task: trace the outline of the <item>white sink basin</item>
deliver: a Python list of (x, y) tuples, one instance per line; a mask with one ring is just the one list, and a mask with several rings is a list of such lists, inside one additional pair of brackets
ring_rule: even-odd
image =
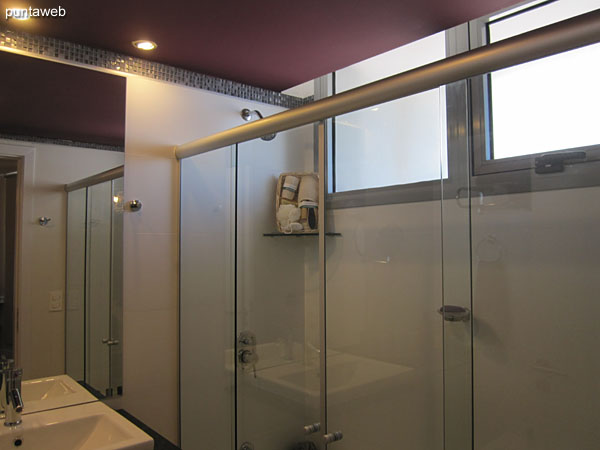
[(36, 412), (68, 406), (96, 401), (96, 398), (69, 376), (65, 375), (23, 381), (22, 386), (22, 395), (24, 406), (23, 414), (30, 414)]
[(16, 448), (23, 450), (135, 450), (152, 450), (154, 446), (153, 439), (126, 419), (101, 402), (90, 403), (31, 414), (24, 416), (22, 424), (15, 427), (8, 427), (0, 426), (0, 448), (4, 450)]
[[(328, 403), (333, 404), (345, 402), (351, 399), (371, 395), (377, 391), (384, 391), (393, 386), (406, 383), (414, 369), (409, 367), (349, 354), (330, 351), (327, 360)], [(250, 375), (245, 381), (261, 389), (267, 390), (289, 399), (302, 403), (308, 398), (314, 398), (316, 402), (320, 395), (320, 374), (319, 367), (311, 367), (299, 361), (256, 371), (256, 377)]]

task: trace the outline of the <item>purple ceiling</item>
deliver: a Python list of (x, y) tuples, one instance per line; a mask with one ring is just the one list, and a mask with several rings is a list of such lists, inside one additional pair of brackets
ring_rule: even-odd
[(126, 78), (4, 52), (0, 52), (0, 84), (3, 88), (0, 98), (0, 133), (77, 141), (83, 142), (124, 147), (125, 119), (125, 96)]
[[(0, 24), (16, 29), (136, 56), (196, 71), (275, 90), (282, 90), (423, 37), (513, 4), (518, 0), (263, 0), (248, 1), (222, 0), (218, 1), (152, 0), (91, 1), (71, 0), (34, 0), (26, 4), (35, 7), (55, 7), (59, 4), (67, 10), (66, 18), (36, 19), (27, 21), (5, 20), (2, 13)], [(158, 48), (151, 53), (133, 49), (131, 40), (148, 39), (158, 42)], [(11, 7), (24, 3), (17, 0)]]

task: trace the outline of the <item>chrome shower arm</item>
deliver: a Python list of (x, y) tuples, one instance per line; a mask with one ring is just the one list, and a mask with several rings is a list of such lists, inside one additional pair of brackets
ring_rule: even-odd
[[(244, 121), (251, 121), (253, 116), (254, 115), (258, 116), (259, 120), (264, 118), (260, 111), (258, 110), (251, 110), (247, 108), (242, 109), (242, 110), (240, 114)], [(276, 133), (273, 133), (265, 135), (260, 138), (265, 141), (269, 141), (273, 140), (276, 136)]]
[(254, 114), (256, 114), (260, 120), (264, 118), (260, 111), (258, 110), (251, 110), (247, 108), (243, 108), (241, 112), (241, 117), (246, 121), (251, 121)]

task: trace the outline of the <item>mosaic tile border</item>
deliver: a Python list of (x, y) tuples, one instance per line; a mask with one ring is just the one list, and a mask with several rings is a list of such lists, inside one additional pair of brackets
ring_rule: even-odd
[(10, 29), (0, 26), (0, 46), (38, 55), (61, 61), (74, 62), (141, 76), (237, 97), (292, 109), (311, 102), (310, 96), (305, 99), (262, 88), (256, 87), (233, 81), (198, 73), (188, 70), (125, 55), (65, 41), (59, 39), (36, 35)]
[(39, 143), (83, 148), (87, 148), (111, 151), (122, 152), (125, 150), (123, 146), (114, 146), (110, 145), (76, 141), (31, 136), (21, 135), (13, 135), (0, 133), (0, 140), (8, 140), (29, 143)]

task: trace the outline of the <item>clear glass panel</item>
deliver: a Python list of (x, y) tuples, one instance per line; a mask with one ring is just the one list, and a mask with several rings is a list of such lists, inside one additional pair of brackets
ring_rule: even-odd
[(299, 446), (312, 442), (318, 447), (322, 444), (321, 433), (305, 435), (304, 426), (320, 422), (320, 378), (319, 361), (320, 339), (319, 319), (318, 236), (285, 234), (276, 227), (276, 190), (281, 173), (291, 173), (301, 184), (291, 190), (289, 208), (279, 209), (282, 214), (284, 210), (290, 209), (284, 220), (301, 221), (292, 217), (298, 206), (298, 192), (303, 192), (306, 185), (306, 198), (313, 198), (318, 192), (318, 184), (310, 174), (315, 173), (314, 138), (314, 127), (310, 125), (280, 133), (271, 141), (259, 139), (238, 145), (237, 222), (237, 345), (238, 356), (237, 373), (237, 449), (246, 441), (256, 449), (273, 450), (310, 447)]
[(110, 385), (113, 390), (113, 394), (120, 394), (122, 389), (122, 376), (123, 372), (122, 353), (123, 317), (123, 202), (124, 178), (119, 178), (112, 181), (112, 185), (111, 252), (111, 291), (110, 314), (110, 338), (115, 345), (110, 346)]
[(66, 284), (66, 373), (77, 381), (84, 381), (85, 341), (84, 335), (85, 313), (85, 272), (87, 193), (87, 189), (83, 188), (68, 193), (67, 235)]
[(465, 80), (446, 86), (448, 103), (447, 142), (449, 165), (449, 176), (442, 179), (442, 201), (441, 205), (442, 237), (443, 320), (444, 370), (444, 450), (466, 450), (472, 448), (472, 398), (471, 331), (472, 327), (471, 314), (471, 275), (470, 218), (470, 163), (468, 127), (468, 86)]
[(86, 292), (86, 384), (104, 396), (110, 388), (110, 346), (106, 344), (110, 338), (111, 267), (111, 233), (112, 189), (111, 181), (88, 187), (87, 212), (88, 222), (86, 250)]
[[(446, 120), (446, 101), (444, 89), (436, 89), (341, 116), (335, 118), (335, 178), (334, 192), (340, 192), (428, 181), (439, 179), (440, 169), (440, 143), (445, 141), (446, 127), (442, 125), (432, 130), (431, 124)], [(446, 57), (446, 37), (442, 32), (337, 71), (335, 75), (335, 91), (339, 93)], [(446, 157), (442, 158), (444, 176), (446, 173)]]
[(180, 333), (180, 385), (181, 449), (188, 450), (203, 448), (218, 449), (232, 449), (235, 445), (235, 411), (234, 407), (235, 337), (234, 317), (235, 285), (235, 146), (198, 155), (181, 161)]
[[(473, 387), (475, 448), (485, 450), (514, 448), (536, 450), (596, 449), (600, 440), (600, 383), (600, 361), (596, 345), (600, 340), (600, 329), (597, 318), (600, 313), (599, 293), (600, 239), (597, 229), (600, 218), (600, 175), (597, 161), (566, 165), (555, 173), (537, 173), (532, 169), (472, 177), (473, 188), (471, 206), (473, 294)], [(538, 131), (543, 135), (553, 132), (554, 124), (549, 123)], [(598, 124), (598, 114), (595, 110), (592, 117)], [(574, 77), (568, 84), (578, 83)]]
[(123, 222), (123, 177), (68, 193), (66, 280), (66, 373), (78, 381), (83, 382), (98, 396), (121, 394), (122, 382), (122, 319), (123, 305), (122, 296)]
[[(335, 192), (347, 191), (438, 180), (440, 175), (440, 145), (445, 142), (446, 126), (439, 126), (433, 129), (427, 124), (446, 122), (446, 102), (444, 89), (436, 89), (335, 118)], [(447, 174), (446, 156), (444, 145), (443, 174)]]
[[(423, 183), (402, 203), (383, 197), (369, 196), (369, 191), (352, 193), (354, 203), (327, 211), (326, 232), (340, 235), (326, 235), (327, 433), (342, 431), (343, 438), (334, 448), (343, 450), (408, 448), (418, 450), (444, 449), (444, 410), (443, 321), (438, 311), (442, 305), (443, 285), (442, 209), (440, 205), (441, 185), (445, 155), (445, 122), (438, 114), (420, 126), (429, 128), (428, 134), (439, 138), (417, 141), (407, 150), (414, 155), (434, 155), (435, 173), (432, 183)], [(365, 146), (360, 149), (368, 160), (372, 157), (380, 171), (388, 164), (393, 168), (401, 164), (396, 158), (378, 159), (379, 147)], [(378, 134), (382, 140), (394, 135), (395, 121), (403, 118), (396, 117), (389, 121), (373, 122), (370, 133)], [(360, 179), (369, 167), (358, 164), (344, 174), (338, 165), (334, 175)], [(433, 159), (424, 157), (416, 166), (430, 166)], [(407, 186), (395, 186), (396, 192), (401, 193)], [(335, 151), (336, 163), (340, 149), (336, 144)], [(345, 120), (343, 116), (336, 118), (336, 124)], [(363, 202), (373, 206), (354, 206)]]

